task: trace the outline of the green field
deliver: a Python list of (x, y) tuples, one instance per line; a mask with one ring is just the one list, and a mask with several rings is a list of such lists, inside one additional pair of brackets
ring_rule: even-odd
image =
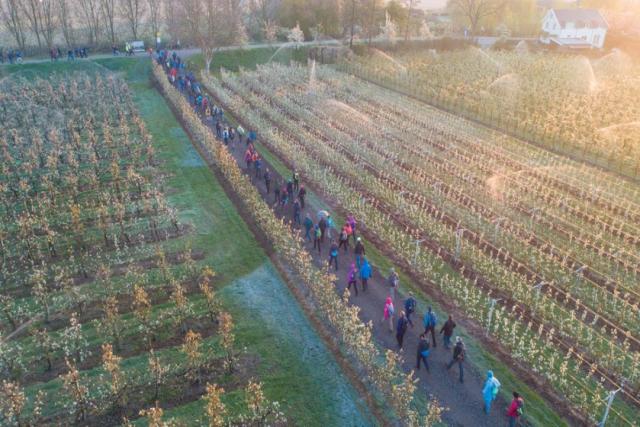
[[(257, 243), (208, 167), (199, 156), (160, 95), (149, 83), (149, 61), (114, 59), (94, 62), (28, 65), (2, 68), (4, 76), (20, 75), (30, 78), (45, 77), (51, 73), (66, 73), (80, 69), (92, 73), (113, 72), (126, 81), (132, 93), (133, 100), (153, 138), (153, 145), (160, 160), (158, 172), (167, 175), (162, 185), (169, 204), (177, 210), (180, 222), (192, 226), (192, 232), (167, 244), (167, 249), (187, 246), (204, 253), (204, 257), (196, 262), (200, 265), (211, 265), (216, 272), (215, 287), (224, 309), (233, 316), (237, 347), (242, 352), (241, 360), (250, 363), (237, 369), (262, 382), (267, 399), (278, 401), (289, 421), (299, 425), (334, 425), (345, 420), (352, 420), (348, 425), (370, 425), (372, 421), (366, 407), (340, 371), (335, 360), (322, 343), (262, 249)], [(188, 425), (201, 425), (206, 422), (202, 401), (197, 400), (178, 407), (167, 406), (165, 418), (174, 418)], [(218, 380), (229, 390), (224, 399), (232, 414), (242, 413), (244, 395), (231, 375)], [(145, 353), (122, 360), (122, 370), (133, 377), (144, 370), (148, 362)], [(26, 390), (27, 396), (33, 396), (41, 389), (53, 394), (61, 388), (61, 381), (53, 378), (50, 382), (31, 385)], [(91, 325), (83, 325), (83, 333), (91, 345), (99, 345), (102, 339), (98, 331)], [(174, 347), (156, 351), (165, 361), (178, 360), (183, 357)], [(161, 322), (169, 303), (153, 306), (153, 313)], [(203, 341), (203, 345), (219, 353), (216, 335)], [(202, 296), (190, 296), (197, 313), (203, 314)], [(88, 378), (95, 378), (104, 371), (99, 367), (81, 373)], [(45, 407), (44, 415), (54, 415), (62, 409), (55, 404)], [(160, 404), (169, 404), (176, 397), (168, 393), (159, 397)], [(100, 296), (99, 286), (87, 285), (87, 292)], [(31, 340), (24, 337), (25, 351), (33, 353)], [(124, 336), (135, 340), (135, 333), (125, 331)]]

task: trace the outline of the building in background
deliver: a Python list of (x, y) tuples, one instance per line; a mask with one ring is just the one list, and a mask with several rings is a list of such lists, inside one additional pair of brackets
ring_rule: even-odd
[(601, 13), (595, 9), (549, 9), (542, 20), (542, 29), (541, 42), (547, 44), (555, 44), (559, 46), (575, 49), (586, 48), (603, 48), (609, 25)]

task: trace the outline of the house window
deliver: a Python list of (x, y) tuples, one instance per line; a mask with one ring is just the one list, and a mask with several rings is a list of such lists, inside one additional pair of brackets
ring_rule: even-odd
[(599, 43), (600, 35), (596, 34), (595, 36), (594, 34), (593, 41), (593, 45), (599, 45)]

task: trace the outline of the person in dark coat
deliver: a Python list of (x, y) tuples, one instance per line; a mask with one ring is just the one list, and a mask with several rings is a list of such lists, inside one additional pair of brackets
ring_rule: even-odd
[(305, 203), (306, 190), (304, 187), (304, 185), (301, 185), (298, 192), (298, 197), (300, 201), (302, 209), (304, 209)]
[(320, 220), (318, 224), (319, 227), (321, 232), (321, 243), (324, 243), (324, 240), (327, 227), (327, 223), (325, 217), (323, 216)]
[(457, 336), (456, 339), (456, 343), (454, 347), (452, 360), (450, 362), (447, 366), (448, 371), (456, 362), (459, 366), (459, 379), (460, 383), (464, 383), (463, 379), (464, 371), (463, 366), (466, 355), (466, 349), (463, 342), (461, 337)]
[(401, 311), (397, 323), (396, 332), (396, 336), (398, 344), (398, 348), (402, 350), (403, 340), (404, 336), (406, 332), (408, 326), (408, 322), (404, 311)]
[[(301, 211), (300, 202), (296, 199), (293, 204), (293, 217), (294, 223), (298, 225), (298, 226), (301, 225), (301, 219), (300, 214), (301, 216)], [(336, 270), (337, 268), (337, 257), (336, 259)]]
[(457, 325), (456, 324), (453, 320), (451, 315), (449, 315), (447, 320), (444, 324), (440, 331), (441, 334), (443, 334), (444, 342), (444, 347), (447, 349), (451, 348), (450, 347), (450, 342), (453, 331)]
[(408, 298), (405, 301), (404, 306), (407, 318), (408, 323), (410, 324), (413, 329), (413, 325), (414, 326), (410, 318), (411, 314), (414, 313), (416, 308), (417, 302), (411, 291)]
[(266, 188), (266, 193), (268, 194), (270, 193), (271, 175), (268, 167), (265, 170), (264, 177), (263, 175)]
[(424, 334), (421, 334), (419, 340), (417, 348), (417, 352), (416, 359), (417, 357), (416, 370), (419, 371), (420, 369), (420, 364), (422, 360), (426, 370), (429, 372), (429, 367), (428, 363), (427, 358), (429, 354), (429, 343)]

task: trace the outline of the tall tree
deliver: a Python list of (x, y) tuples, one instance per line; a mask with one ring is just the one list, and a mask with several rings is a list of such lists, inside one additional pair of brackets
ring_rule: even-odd
[(57, 0), (56, 7), (57, 5), (57, 19), (59, 23), (67, 47), (71, 47), (76, 44), (75, 35), (75, 30), (73, 26), (73, 17), (71, 13), (73, 5), (72, 5), (70, 0)]
[(41, 27), (42, 31), (47, 47), (51, 48), (53, 46), (55, 33), (58, 25), (56, 10), (56, 4), (55, 0), (40, 0), (41, 10), (42, 14), (41, 23)]
[(162, 0), (147, 0), (147, 2), (149, 13), (149, 22), (154, 39), (159, 36), (161, 18), (162, 16)]
[(201, 50), (205, 62), (207, 74), (210, 70), (210, 66), (216, 51), (220, 47), (246, 41), (240, 4), (240, 0), (184, 0), (182, 4), (186, 23), (184, 27), (189, 29), (189, 33)]
[(138, 35), (139, 27), (142, 16), (144, 12), (144, 5), (143, 0), (120, 0), (120, 10), (121, 14), (124, 19), (128, 24), (131, 31), (132, 36), (134, 40), (138, 40)]
[(483, 20), (496, 15), (503, 9), (506, 3), (504, 0), (449, 0), (448, 7), (454, 14), (462, 17), (463, 21), (470, 26), (471, 32), (474, 36)]
[(21, 4), (22, 10), (28, 21), (30, 29), (35, 36), (38, 44), (38, 48), (42, 46), (41, 33), (41, 17), (40, 4), (39, 0), (24, 0), (19, 4)]
[(407, 10), (407, 14), (404, 31), (404, 40), (407, 41), (410, 35), (410, 26), (414, 25), (413, 18), (413, 11), (415, 6), (419, 6), (421, 0), (405, 0), (406, 10)]
[(116, 44), (115, 21), (115, 12), (116, 0), (100, 0), (100, 9), (110, 35), (110, 40), (113, 46)]
[(101, 7), (100, 0), (78, 0), (80, 6), (77, 11), (79, 20), (86, 25), (87, 31), (87, 40), (89, 45), (94, 45), (99, 43), (102, 30), (102, 26)]
[(19, 49), (24, 50), (26, 42), (26, 38), (24, 26), (24, 16), (20, 7), (22, 0), (8, 0), (4, 1), (0, 1), (0, 16), (2, 19), (4, 25), (14, 39)]

